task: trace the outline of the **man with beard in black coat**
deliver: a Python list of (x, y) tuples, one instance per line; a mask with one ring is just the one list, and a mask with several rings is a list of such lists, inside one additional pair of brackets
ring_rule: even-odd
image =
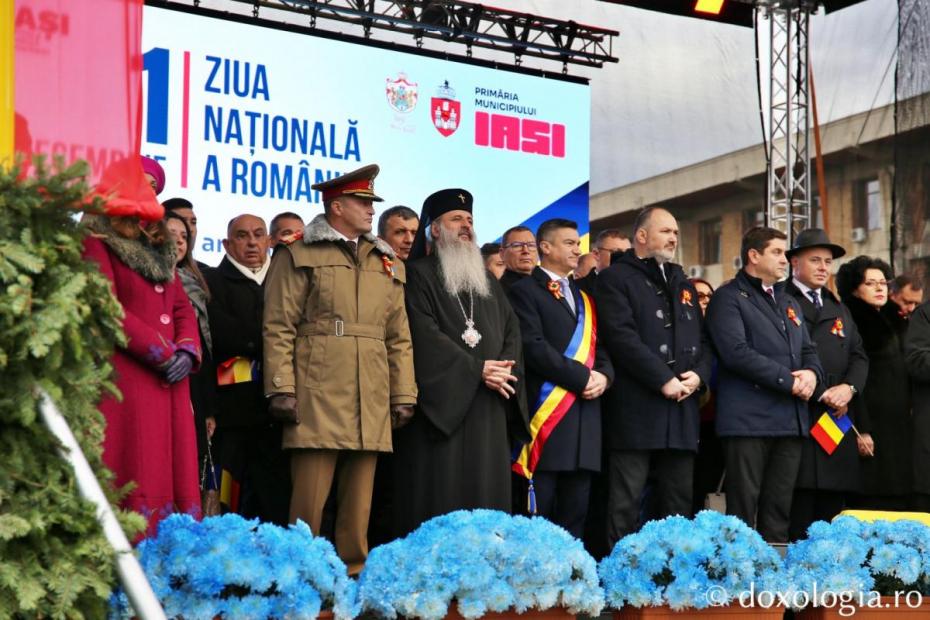
[(616, 541), (637, 528), (640, 500), (648, 478), (653, 477), (657, 518), (678, 514), (690, 516), (692, 505), (693, 465), (698, 443), (699, 418), (698, 390), (711, 376), (711, 357), (695, 290), (679, 265), (672, 263), (678, 244), (678, 225), (672, 214), (662, 208), (647, 208), (635, 220), (633, 247), (615, 258), (612, 265), (598, 275), (596, 301), (599, 312), (599, 334), (607, 348), (615, 371), (615, 382), (606, 395), (603, 405), (607, 427), (608, 465), (608, 550)]
[[(855, 425), (862, 390), (868, 377), (869, 363), (860, 335), (847, 307), (826, 286), (831, 274), (833, 261), (846, 254), (843, 248), (831, 242), (824, 230), (813, 228), (801, 232), (797, 237), (793, 248), (786, 253), (792, 267), (792, 277), (786, 285), (786, 293), (794, 297), (800, 305), (803, 317), (824, 371), (824, 379), (815, 389), (809, 402), (810, 424), (814, 425), (828, 409), (836, 412), (836, 417), (848, 416)], [(810, 524), (819, 520), (829, 521), (845, 508), (847, 495), (859, 490), (859, 458), (855, 436), (851, 432), (839, 444), (833, 453), (828, 455), (812, 437), (803, 443), (800, 466), (792, 504), (789, 535), (792, 541), (803, 538)]]
[(283, 525), (287, 524), (290, 493), (289, 463), (281, 448), (281, 426), (268, 415), (261, 374), (264, 279), (269, 267), (268, 252), (270, 241), (263, 219), (244, 213), (228, 223), (227, 236), (223, 243), (227, 253), (217, 268), (207, 270), (205, 274), (212, 296), (207, 306), (217, 369), (217, 428), (214, 438), (216, 466), (228, 480), (225, 486), (239, 489), (238, 493), (233, 491), (224, 509)]

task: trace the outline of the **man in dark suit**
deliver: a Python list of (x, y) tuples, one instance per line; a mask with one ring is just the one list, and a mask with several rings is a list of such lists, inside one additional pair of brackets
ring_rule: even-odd
[[(828, 408), (837, 412), (837, 416), (848, 415), (854, 424), (860, 400), (857, 396), (864, 386), (868, 375), (869, 363), (856, 325), (846, 307), (826, 286), (832, 271), (833, 260), (846, 254), (843, 248), (830, 242), (826, 232), (820, 229), (806, 229), (799, 234), (792, 249), (786, 253), (792, 267), (792, 277), (786, 285), (786, 292), (797, 300), (801, 307), (805, 323), (823, 368), (825, 378), (816, 388), (809, 402), (810, 424), (814, 424)], [(803, 443), (800, 466), (791, 509), (790, 540), (796, 540), (804, 537), (810, 524), (819, 520), (829, 521), (845, 508), (847, 494), (859, 491), (859, 458), (856, 439), (851, 432), (837, 447), (832, 455), (828, 454), (811, 438)]]
[[(175, 197), (164, 201), (162, 204), (166, 212), (170, 212), (175, 214), (185, 221), (189, 230), (188, 246), (196, 249), (196, 242), (198, 233), (197, 224), (198, 221), (195, 213), (193, 204), (188, 200), (180, 197)], [(197, 267), (203, 272), (211, 267), (203, 263), (195, 260)]]
[(218, 267), (204, 272), (212, 295), (207, 307), (217, 370), (217, 428), (214, 438), (216, 464), (239, 490), (237, 506), (234, 492), (225, 508), (250, 518), (255, 517), (283, 525), (287, 524), (290, 493), (289, 463), (281, 449), (281, 428), (267, 413), (261, 371), (262, 354), (263, 284), (269, 266), (268, 251), (270, 240), (263, 219), (246, 213), (229, 221), (224, 247), (226, 254)]
[[(613, 370), (605, 350), (597, 344), (595, 308), (592, 299), (579, 291), (569, 275), (577, 265), (580, 254), (580, 243), (576, 221), (553, 219), (543, 223), (536, 233), (542, 260), (530, 276), (513, 285), (509, 293), (511, 304), (520, 322), (526, 371), (526, 387), (534, 427), (540, 426), (522, 460), (518, 458), (516, 468), (532, 475), (538, 512), (580, 539), (584, 531), (592, 474), (601, 468), (601, 415), (599, 398), (613, 378)], [(543, 446), (537, 462), (530, 455), (535, 445)]]
[(634, 225), (633, 248), (615, 257), (612, 265), (598, 275), (596, 298), (599, 311), (599, 331), (615, 369), (616, 380), (605, 397), (605, 419), (608, 426), (608, 548), (637, 527), (640, 502), (648, 477), (653, 476), (657, 517), (691, 514), (693, 465), (698, 443), (699, 417), (697, 390), (711, 377), (711, 358), (695, 291), (679, 265), (672, 263), (678, 244), (678, 225), (672, 214), (662, 208), (649, 208), (640, 213)]
[(499, 281), (506, 293), (512, 285), (528, 276), (536, 266), (538, 259), (538, 248), (535, 236), (529, 228), (521, 225), (512, 227), (503, 233), (500, 253), (506, 268)]
[(581, 289), (591, 295), (595, 294), (597, 275), (610, 266), (613, 255), (624, 252), (632, 247), (629, 237), (617, 228), (609, 228), (602, 231), (597, 235), (592, 253), (596, 261), (595, 267), (582, 277), (576, 277), (576, 282)]
[(804, 442), (810, 427), (808, 403), (823, 376), (822, 367), (803, 321), (801, 306), (794, 297), (785, 293), (784, 277), (787, 266), (785, 234), (772, 228), (754, 227), (743, 236), (741, 253), (743, 267), (732, 281), (716, 290), (707, 312), (708, 329), (718, 357), (717, 433), (722, 438), (727, 472), (725, 487), (728, 514), (740, 517), (770, 542), (787, 542), (789, 535), (789, 515)]

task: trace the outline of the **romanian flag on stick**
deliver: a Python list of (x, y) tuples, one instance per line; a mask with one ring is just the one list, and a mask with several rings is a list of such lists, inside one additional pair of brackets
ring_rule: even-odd
[(846, 434), (853, 426), (848, 416), (837, 417), (833, 414), (833, 410), (827, 410), (819, 419), (810, 431), (811, 435), (818, 443), (828, 455), (832, 455), (838, 445)]
[(217, 384), (221, 386), (249, 382), (257, 380), (258, 376), (258, 371), (256, 362), (246, 357), (240, 356), (236, 356), (228, 359), (217, 365)]

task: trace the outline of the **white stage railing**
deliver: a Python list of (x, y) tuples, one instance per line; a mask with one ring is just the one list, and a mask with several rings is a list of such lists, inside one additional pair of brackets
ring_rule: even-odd
[(165, 614), (148, 581), (116, 516), (65, 419), (47, 393), (40, 391), (42, 400), (40, 408), (42, 418), (47, 427), (62, 445), (61, 456), (73, 467), (79, 491), (83, 497), (91, 501), (96, 506), (97, 518), (103, 529), (105, 536), (115, 552), (118, 576), (132, 606), (140, 620), (166, 620)]

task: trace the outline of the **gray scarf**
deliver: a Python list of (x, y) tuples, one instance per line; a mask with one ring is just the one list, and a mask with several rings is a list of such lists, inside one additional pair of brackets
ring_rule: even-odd
[(200, 280), (196, 277), (192, 271), (187, 268), (179, 267), (177, 273), (195, 311), (197, 318), (203, 343), (204, 349), (212, 354), (212, 339), (209, 324), (207, 310), (207, 292), (204, 288)]

